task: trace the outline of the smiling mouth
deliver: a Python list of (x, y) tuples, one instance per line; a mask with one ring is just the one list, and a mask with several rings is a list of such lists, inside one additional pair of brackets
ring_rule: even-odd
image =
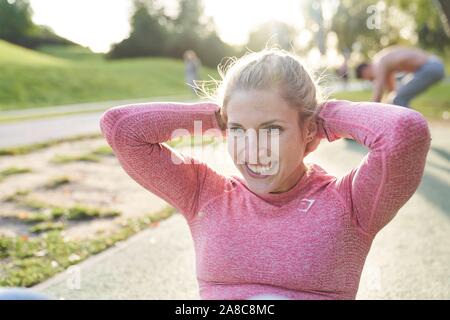
[(271, 175), (272, 175), (272, 170), (274, 166), (274, 165), (271, 161), (270, 163), (266, 165), (245, 163), (244, 166), (245, 167), (247, 172), (251, 177), (258, 178), (265, 178)]

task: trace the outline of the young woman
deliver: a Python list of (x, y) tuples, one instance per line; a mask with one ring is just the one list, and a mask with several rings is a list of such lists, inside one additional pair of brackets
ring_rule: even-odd
[[(184, 103), (154, 102), (113, 107), (105, 112), (100, 123), (103, 133), (125, 171), (142, 186), (177, 208), (187, 221), (194, 241), (199, 292), (202, 299), (247, 299), (255, 296), (270, 295), (292, 299), (355, 299), (364, 263), (374, 237), (395, 215), (414, 193), (421, 180), (431, 139), (427, 121), (418, 111), (380, 103), (340, 101), (335, 100), (319, 102), (315, 84), (297, 56), (279, 49), (266, 49), (259, 52), (247, 54), (229, 67), (219, 88), (216, 102)], [(231, 155), (242, 176), (225, 176), (197, 159), (174, 150), (164, 144), (175, 130), (182, 128), (194, 132), (194, 121), (201, 121), (203, 132), (216, 128), (227, 138)], [(331, 142), (344, 137), (353, 139), (369, 148), (370, 152), (358, 166), (342, 177), (334, 177), (319, 165), (303, 162), (304, 157), (316, 149), (322, 138)], [(276, 151), (266, 139), (252, 138), (246, 133), (264, 131), (278, 139)], [(257, 162), (249, 161), (249, 150), (256, 146)], [(235, 143), (236, 137), (244, 137), (245, 145)]]

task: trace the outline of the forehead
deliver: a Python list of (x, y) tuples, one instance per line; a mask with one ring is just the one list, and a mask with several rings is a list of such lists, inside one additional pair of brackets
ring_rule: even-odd
[(233, 93), (227, 105), (227, 114), (228, 122), (238, 123), (247, 126), (255, 126), (269, 120), (278, 120), (286, 122), (297, 122), (298, 111), (288, 105), (288, 103), (281, 97), (277, 91), (273, 90), (251, 90), (249, 91), (238, 91)]

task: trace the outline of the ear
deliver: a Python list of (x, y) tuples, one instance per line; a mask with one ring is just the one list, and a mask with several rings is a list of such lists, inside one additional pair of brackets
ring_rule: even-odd
[(316, 121), (315, 121), (314, 117), (312, 117), (307, 120), (306, 131), (306, 135), (305, 137), (306, 141), (304, 142), (308, 143), (313, 140), (316, 135), (318, 130), (318, 126)]
[(310, 153), (316, 150), (319, 145), (321, 141), (321, 137), (319, 135), (319, 127), (317, 121), (317, 119), (313, 117), (307, 120), (309, 121), (306, 126), (306, 133), (305, 142), (304, 140), (305, 146), (304, 157), (305, 157)]
[(316, 136), (310, 142), (306, 144), (304, 153), (304, 157), (305, 157), (310, 153), (316, 150), (319, 145), (321, 141), (320, 137)]

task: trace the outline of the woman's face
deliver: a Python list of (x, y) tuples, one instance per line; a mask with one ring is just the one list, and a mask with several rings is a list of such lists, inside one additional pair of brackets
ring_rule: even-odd
[(235, 164), (245, 179), (250, 189), (256, 193), (277, 193), (286, 191), (293, 187), (305, 171), (306, 167), (303, 163), (305, 144), (302, 138), (302, 131), (306, 128), (299, 128), (299, 112), (288, 105), (276, 90), (252, 90), (234, 92), (229, 100), (226, 111), (227, 117), (228, 143), (228, 151), (232, 157)]

